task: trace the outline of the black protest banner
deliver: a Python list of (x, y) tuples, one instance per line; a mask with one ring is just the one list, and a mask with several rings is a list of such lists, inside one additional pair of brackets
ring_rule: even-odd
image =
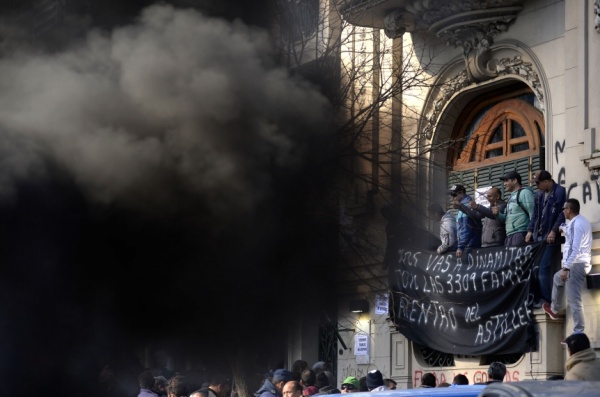
[(475, 249), (458, 259), (454, 253), (441, 255), (431, 251), (399, 248), (397, 264), (389, 268), (391, 299), (390, 309), (392, 318), (398, 330), (411, 341), (441, 352), (471, 355), (523, 353), (531, 350), (533, 321), (531, 309), (530, 283), (537, 278), (532, 276), (541, 256), (542, 242), (522, 247), (499, 247)]

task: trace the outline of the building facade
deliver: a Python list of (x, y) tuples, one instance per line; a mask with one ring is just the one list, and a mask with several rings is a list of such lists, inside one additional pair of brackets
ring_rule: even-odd
[[(354, 138), (356, 156), (347, 161), (346, 168), (352, 170), (340, 184), (339, 202), (341, 239), (339, 300), (337, 318), (339, 340), (337, 347), (337, 382), (348, 376), (364, 377), (369, 370), (377, 368), (404, 388), (419, 386), (422, 373), (433, 372), (440, 381), (451, 382), (455, 374), (465, 373), (472, 383), (487, 380), (486, 368), (491, 361), (502, 360), (508, 365), (507, 380), (543, 379), (563, 373), (565, 353), (560, 343), (573, 327), (569, 312), (563, 321), (551, 322), (540, 308), (533, 311), (538, 347), (531, 352), (507, 357), (443, 354), (408, 341), (389, 320), (389, 288), (385, 271), (386, 247), (393, 232), (408, 223), (435, 234), (437, 225), (426, 217), (428, 204), (435, 202), (446, 203), (449, 184), (462, 183), (472, 195), (475, 189), (503, 186), (498, 177), (515, 168), (523, 177), (523, 185), (530, 185), (535, 170), (547, 169), (557, 183), (565, 187), (569, 198), (579, 199), (583, 214), (592, 224), (594, 235), (591, 275), (600, 272), (600, 97), (596, 94), (600, 86), (600, 2), (589, 0), (424, 1), (384, 0), (350, 0), (333, 3), (321, 1), (322, 37), (329, 37), (329, 42), (313, 37), (314, 54), (334, 42), (339, 53), (342, 87), (347, 91), (341, 117), (361, 126), (340, 136)], [(600, 293), (591, 282), (583, 292), (587, 334), (595, 349), (600, 349)], [(409, 238), (422, 239), (416, 232)]]

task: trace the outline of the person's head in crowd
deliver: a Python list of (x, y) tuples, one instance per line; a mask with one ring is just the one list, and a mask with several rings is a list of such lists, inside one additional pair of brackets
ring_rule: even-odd
[(519, 173), (515, 171), (508, 172), (500, 178), (503, 182), (505, 188), (505, 192), (512, 192), (517, 190), (521, 187), (522, 183), (521, 177)]
[(367, 378), (368, 377), (364, 376), (359, 379), (360, 387), (360, 392), (365, 392), (369, 391), (368, 387), (366, 382)]
[(308, 368), (308, 364), (306, 361), (302, 360), (297, 360), (293, 363), (291, 371), (301, 373)]
[(448, 387), (452, 386), (448, 383), (446, 382), (443, 382), (439, 383), (436, 387), (438, 388)]
[(376, 369), (368, 372), (366, 380), (366, 383), (369, 390), (370, 391), (384, 385), (383, 377), (380, 371)]
[(452, 197), (454, 202), (459, 202), (463, 199), (466, 194), (466, 190), (464, 186), (459, 184), (456, 184), (451, 186), (448, 193)]
[(429, 218), (433, 219), (438, 221), (444, 216), (445, 212), (440, 203), (431, 203), (428, 207), (428, 212)]
[(502, 382), (506, 374), (506, 367), (503, 363), (497, 362), (492, 362), (488, 368), (488, 377), (490, 381)]
[(168, 382), (166, 378), (163, 376), (158, 376), (154, 377), (154, 381), (155, 379), (154, 387), (153, 391), (159, 396), (167, 395), (167, 386)]
[(301, 382), (304, 387), (313, 386), (315, 385), (316, 381), (316, 375), (314, 371), (310, 369), (307, 369), (301, 372)]
[(191, 397), (207, 397), (209, 396), (208, 392), (208, 388), (202, 388), (193, 392), (188, 396)]
[(313, 365), (312, 370), (316, 373), (323, 372), (321, 371), (331, 370), (330, 366), (325, 362), (323, 361), (318, 361)]
[(316, 381), (315, 386), (319, 389), (330, 385), (330, 381), (329, 378), (325, 372), (319, 372), (316, 376)]
[(542, 191), (546, 192), (550, 192), (553, 188), (552, 176), (548, 171), (544, 170), (538, 170), (534, 175), (533, 179), (533, 183)]
[(296, 360), (293, 364), (291, 369), (292, 375), (293, 380), (299, 382), (301, 381), (301, 376), (302, 372), (308, 368), (308, 364), (306, 361), (302, 360)]
[(590, 348), (591, 346), (590, 341), (586, 334), (582, 333), (575, 333), (566, 338), (562, 343), (566, 345), (568, 350), (569, 356)]
[(337, 380), (336, 378), (331, 371), (327, 370), (323, 371), (323, 373), (328, 377), (329, 385), (333, 387), (335, 389), (337, 385)]
[(437, 383), (437, 381), (434, 374), (430, 373), (425, 373), (422, 378), (421, 386), (426, 387), (436, 387)]
[(501, 198), (502, 197), (500, 189), (496, 187), (492, 187), (486, 191), (486, 197), (491, 206), (494, 206)]
[(302, 395), (303, 388), (301, 384), (299, 382), (295, 381), (287, 381), (282, 389), (282, 393), (283, 397), (301, 397)]
[(390, 390), (396, 390), (397, 388), (397, 384), (395, 380), (387, 378), (389, 379), (384, 379), (384, 386), (385, 386)]
[(140, 389), (150, 390), (154, 389), (155, 381), (154, 377), (150, 371), (143, 371), (138, 377), (138, 382)]
[(573, 218), (579, 214), (580, 210), (580, 204), (578, 200), (576, 199), (571, 198), (566, 200), (563, 206), (563, 211), (566, 219), (569, 220), (573, 219)]
[(167, 393), (168, 397), (184, 397), (188, 396), (187, 385), (186, 385), (184, 376), (176, 375), (169, 379), (167, 389)]
[(459, 374), (455, 376), (452, 383), (454, 385), (469, 385), (469, 381), (467, 377), (463, 374)]
[(360, 382), (357, 378), (353, 376), (350, 376), (345, 379), (344, 380), (341, 385), (341, 393), (352, 393), (359, 392), (360, 390)]
[(227, 376), (223, 374), (213, 374), (209, 381), (209, 388), (219, 397), (226, 397), (231, 390), (231, 383)]
[(272, 379), (272, 383), (280, 394), (282, 393), (284, 385), (288, 382), (292, 380), (292, 374), (290, 371), (283, 369), (277, 369), (274, 373)]

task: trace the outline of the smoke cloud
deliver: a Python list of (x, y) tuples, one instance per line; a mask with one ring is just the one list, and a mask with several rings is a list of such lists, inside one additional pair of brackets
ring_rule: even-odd
[(206, 17), (195, 11), (177, 9), (164, 5), (145, 8), (136, 24), (120, 28), (108, 34), (97, 31), (89, 34), (85, 42), (67, 51), (51, 55), (28, 52), (15, 53), (0, 60), (0, 196), (5, 199), (11, 198), (16, 180), (43, 177), (48, 161), (65, 169), (92, 201), (103, 203), (119, 203), (124, 206), (143, 205), (152, 207), (174, 205), (181, 195), (191, 196), (214, 213), (249, 210), (274, 188), (273, 173), (297, 169), (305, 159), (310, 142), (326, 128), (327, 102), (320, 94), (305, 83), (290, 78), (287, 72), (271, 65), (269, 40), (266, 33), (244, 25)]

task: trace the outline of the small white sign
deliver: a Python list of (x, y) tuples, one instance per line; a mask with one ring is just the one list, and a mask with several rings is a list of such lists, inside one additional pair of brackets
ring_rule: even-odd
[(355, 334), (355, 339), (354, 352), (355, 356), (366, 355), (370, 354), (369, 353), (369, 348), (368, 344), (369, 340), (368, 335), (364, 334), (357, 334), (356, 336)]
[(375, 314), (386, 314), (386, 316), (389, 312), (389, 302), (388, 295), (387, 293), (385, 294), (378, 294), (376, 295), (375, 304)]
[(474, 196), (475, 202), (479, 205), (483, 205), (481, 206), (489, 207), (490, 205), (489, 201), (487, 199), (486, 192), (492, 187), (490, 186), (487, 187), (477, 188), (474, 193), (475, 197)]

